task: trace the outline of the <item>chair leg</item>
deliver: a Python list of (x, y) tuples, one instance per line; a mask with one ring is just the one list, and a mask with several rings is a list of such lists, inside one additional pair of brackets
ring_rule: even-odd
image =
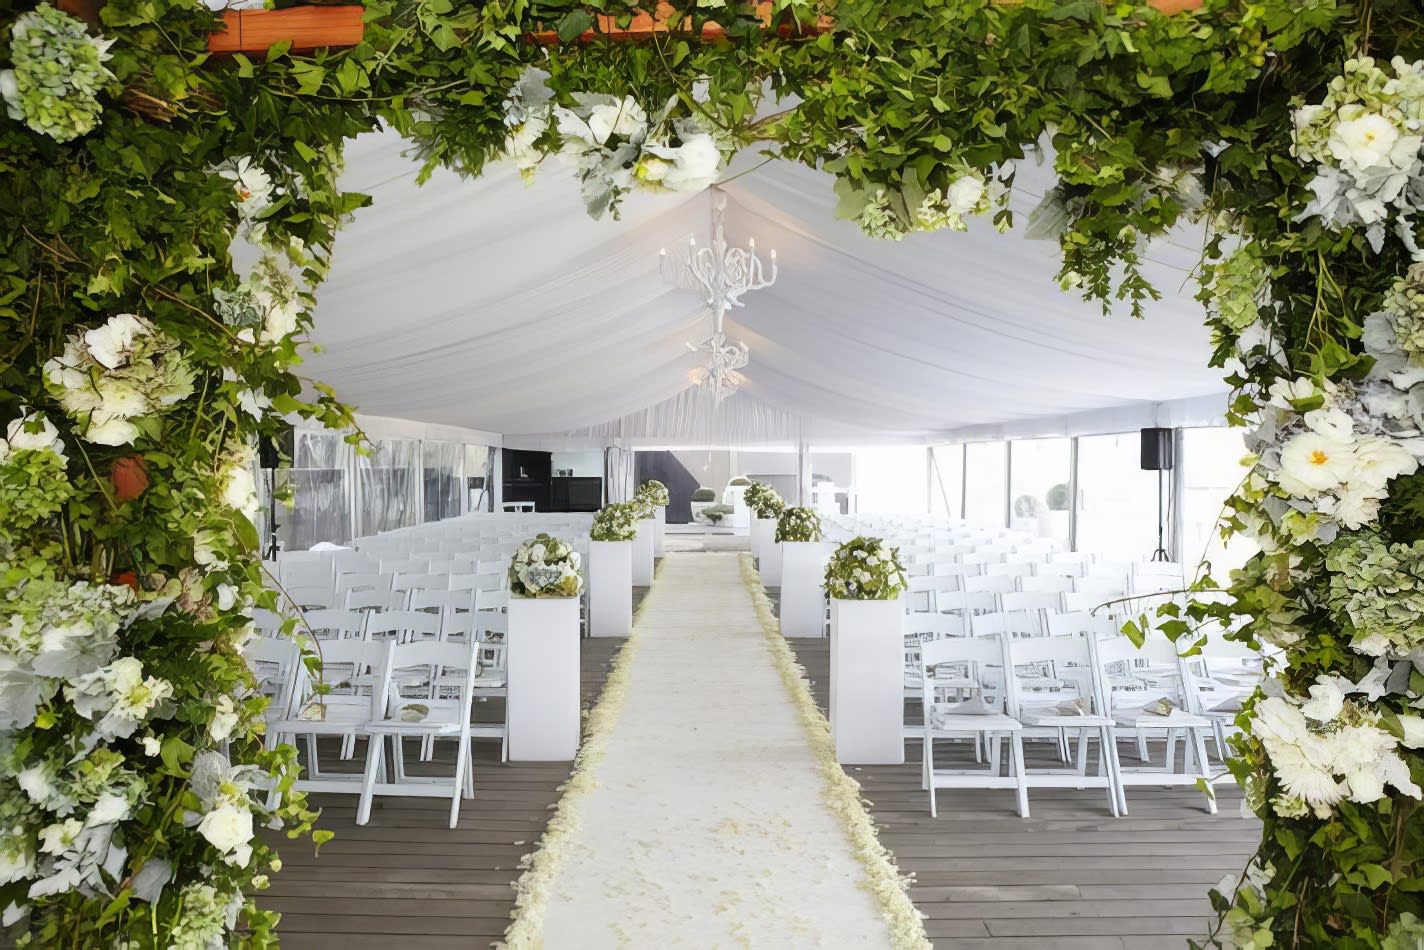
[(1010, 738), (1012, 765), (1016, 780), (1016, 793), (1019, 817), (1024, 818), (1030, 817), (1028, 795), (1027, 777), (1025, 772), (1022, 739), (1018, 733), (1013, 733)]
[(1194, 728), (1189, 730), (1191, 737), (1197, 762), (1199, 776), (1205, 782), (1208, 810), (1210, 814), (1217, 814), (1217, 805), (1205, 753), (1205, 740), (1200, 729)]
[(392, 743), (392, 761), (394, 772), (394, 782), (399, 783), (405, 783), (407, 779), (405, 768), (403, 737), (399, 735), (393, 735), (391, 739)]
[(1140, 762), (1144, 762), (1148, 761), (1148, 755), (1146, 735), (1144, 729), (1138, 728), (1136, 732), (1137, 756)]
[(1127, 816), (1128, 810), (1123, 775), (1118, 752), (1115, 730), (1111, 725), (1105, 728), (1106, 737), (1105, 743), (1108, 759), (1108, 767), (1117, 791), (1119, 816)]
[(932, 818), (937, 817), (936, 790), (934, 780), (934, 774), (932, 740), (929, 728), (927, 723), (923, 740), (922, 769), (925, 778), (929, 796), (930, 813)]
[(384, 744), (381, 736), (373, 735), (368, 738), (367, 758), (355, 823), (361, 827), (368, 823), (372, 806), (374, 791), (382, 766), (382, 759)]
[(1115, 771), (1110, 767), (1108, 756), (1109, 730), (1106, 726), (1099, 729), (1099, 749), (1098, 766), (1099, 772), (1106, 780), (1111, 812), (1114, 818), (1121, 817), (1120, 806), (1118, 795), (1118, 777)]
[(456, 828), (458, 824), (459, 813), (464, 791), (464, 787), (468, 778), (467, 760), (468, 754), (468, 743), (461, 742), (461, 747), (456, 754), (455, 773), (452, 785), (451, 803), (449, 814), (449, 826), (452, 830)]
[[(1078, 745), (1076, 759), (1076, 770), (1079, 776), (1086, 777), (1087, 761), (1087, 746), (1088, 742), (1087, 738), (1088, 732), (1087, 728), (1078, 730)], [(1084, 788), (1081, 783), (1078, 788)]]

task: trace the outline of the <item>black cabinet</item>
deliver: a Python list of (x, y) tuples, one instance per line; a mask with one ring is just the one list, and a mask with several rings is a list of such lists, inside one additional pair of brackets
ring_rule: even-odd
[(537, 510), (543, 512), (595, 512), (602, 506), (603, 496), (602, 478), (596, 477), (553, 477), (551, 453), (533, 451), (505, 449), (502, 456), (503, 498), (504, 503), (532, 502)]
[(550, 496), (550, 511), (569, 512), (596, 512), (602, 505), (603, 490), (602, 479), (597, 477), (569, 477), (565, 476), (552, 478)]

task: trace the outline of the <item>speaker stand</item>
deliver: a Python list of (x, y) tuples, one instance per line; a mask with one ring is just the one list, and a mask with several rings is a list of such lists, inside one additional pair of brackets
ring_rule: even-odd
[(1157, 547), (1150, 558), (1150, 562), (1168, 562), (1170, 559), (1165, 549), (1164, 538), (1164, 500), (1163, 496), (1164, 484), (1163, 470), (1158, 468), (1158, 492)]
[(269, 495), (269, 517), (268, 521), (269, 533), (268, 544), (263, 554), (263, 559), (275, 562), (278, 556), (280, 545), (278, 534), (279, 525), (276, 519), (277, 509), (277, 500), (275, 496), (276, 484), (276, 471), (275, 467), (266, 470), (267, 474)]

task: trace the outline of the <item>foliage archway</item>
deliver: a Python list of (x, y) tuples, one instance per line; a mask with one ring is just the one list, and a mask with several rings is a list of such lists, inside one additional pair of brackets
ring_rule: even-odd
[(196, 0), (108, 0), (91, 25), (27, 0), (0, 11), (0, 86), (10, 115), (0, 132), (0, 420), (9, 423), (0, 465), (0, 910), (41, 945), (196, 947), (270, 943), (273, 920), (250, 901), (279, 863), (252, 828), (274, 817), (301, 835), (313, 818), (296, 795), (269, 816), (247, 791), (271, 772), (289, 786), (290, 752), (264, 753), (242, 657), (248, 603), (270, 603), (256, 563), (251, 446), (284, 412), (349, 422), (333, 392), (298, 375), (300, 341), (342, 222), (366, 200), (336, 187), (343, 141), (384, 124), (411, 139), (427, 162), (473, 175), (502, 153), (531, 169), (553, 151), (578, 164), (590, 212), (613, 213), (627, 188), (694, 189), (711, 182), (731, 151), (755, 143), (834, 174), (843, 212), (879, 238), (954, 227), (981, 213), (1006, 226), (1015, 162), (1051, 161), (1060, 181), (1032, 223), (1061, 242), (1063, 289), (1150, 315), (1155, 294), (1136, 266), (1153, 237), (1194, 221), (1207, 233), (1201, 296), (1255, 454), (1227, 524), (1258, 539), (1264, 552), (1233, 578), (1199, 578), (1200, 590), (1227, 589), (1160, 623), (1167, 635), (1191, 638), (1202, 622), (1236, 620), (1241, 638), (1283, 646), (1288, 662), (1247, 712), (1235, 768), (1267, 832), (1242, 885), (1219, 900), (1238, 946), (1414, 947), (1421, 928), (1421, 666), (1424, 565), (1424, 286), (1416, 212), (1424, 203), (1424, 21), (1408, 0), (1206, 0), (1201, 9), (1168, 16), (1144, 3), (1091, 0), (859, 0), (763, 5), (717, 2), (642, 3), (669, 25), (632, 43), (599, 33), (641, 11), (631, 2), (369, 0), (363, 40), (353, 48), (213, 57), (207, 39), (218, 19)]

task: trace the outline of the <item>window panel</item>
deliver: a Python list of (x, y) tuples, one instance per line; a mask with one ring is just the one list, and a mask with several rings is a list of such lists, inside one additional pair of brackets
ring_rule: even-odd
[(966, 460), (965, 491), (965, 520), (973, 524), (997, 527), (1006, 527), (1007, 476), (1007, 442), (970, 443), (965, 446)]
[(1249, 470), (1240, 463), (1246, 452), (1242, 428), (1215, 427), (1183, 429), (1181, 459), (1183, 559), (1190, 566), (1204, 560), (1211, 564), (1212, 577), (1223, 584), (1232, 569), (1242, 566), (1259, 548), (1249, 540), (1238, 536), (1223, 544), (1217, 527), (1226, 501), (1237, 489)]
[(936, 485), (931, 486), (931, 513), (955, 519), (963, 519), (963, 487), (965, 447), (961, 444), (932, 446)]
[(1010, 527), (1037, 537), (1058, 539), (1066, 544), (1069, 538), (1069, 519), (1072, 440), (1067, 438), (1014, 441), (1011, 445), (1011, 498)]
[(1140, 470), (1140, 438), (1137, 432), (1117, 434), (1081, 437), (1078, 441), (1078, 518), (1077, 549), (1117, 560), (1134, 561), (1150, 559), (1157, 544), (1159, 473)]

